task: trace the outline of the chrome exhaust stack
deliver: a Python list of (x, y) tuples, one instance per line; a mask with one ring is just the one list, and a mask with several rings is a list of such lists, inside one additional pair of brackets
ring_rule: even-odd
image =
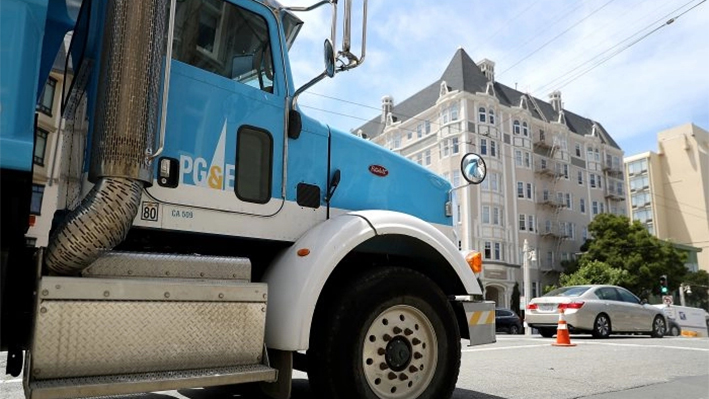
[(143, 187), (152, 183), (152, 151), (157, 127), (162, 66), (165, 47), (165, 31), (167, 0), (111, 0), (107, 5), (93, 130), (89, 180), (95, 185), (79, 206), (70, 213), (50, 237), (45, 260), (48, 268), (54, 274), (77, 275), (105, 252), (110, 250), (124, 240), (137, 213)]

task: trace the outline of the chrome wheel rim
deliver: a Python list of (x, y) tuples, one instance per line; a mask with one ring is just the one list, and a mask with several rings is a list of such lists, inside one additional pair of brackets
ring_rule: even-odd
[(656, 318), (654, 322), (655, 332), (656, 330), (657, 335), (661, 336), (664, 335), (665, 331), (665, 325), (662, 319), (658, 318)]
[(382, 399), (417, 398), (429, 385), (436, 371), (438, 359), (438, 344), (434, 328), (428, 317), (416, 308), (405, 305), (396, 305), (385, 310), (377, 316), (369, 327), (363, 341), (362, 365), (367, 383), (376, 396)]
[(599, 334), (599, 335), (604, 336), (608, 335), (610, 331), (610, 329), (609, 322), (607, 318), (603, 316), (599, 316), (596, 322), (596, 329)]

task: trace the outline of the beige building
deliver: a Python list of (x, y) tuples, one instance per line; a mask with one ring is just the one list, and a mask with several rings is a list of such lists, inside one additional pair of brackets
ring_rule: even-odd
[(536, 261), (531, 262), (532, 296), (539, 294), (544, 286), (556, 283), (564, 261), (573, 258), (587, 237), (587, 224), (600, 212), (626, 213), (625, 188), (622, 169), (623, 152), (599, 123), (565, 109), (560, 92), (553, 92), (547, 102), (494, 81), (494, 62), (487, 60), (475, 64), (463, 49), (459, 48), (440, 79), (398, 104), (389, 95), (382, 98), (382, 115), (353, 131), (432, 170), (451, 181), (455, 188), (464, 182), (459, 171), (461, 158), (467, 151), (482, 154), (487, 166), (488, 176), (482, 184), (455, 189), (457, 203), (453, 218), (459, 227), (460, 248), (481, 250), (484, 258), (483, 282), (487, 298), (494, 300), (501, 306), (509, 306), (515, 281), (522, 287), (523, 242), (525, 238), (536, 254)]
[(74, 155), (71, 162), (62, 161), (69, 157), (68, 150), (81, 151), (87, 128), (85, 120), (85, 98), (76, 109), (80, 125), (75, 128), (71, 124), (69, 133), (74, 137), (74, 147), (70, 142), (66, 145), (66, 122), (62, 117), (62, 95), (67, 91), (65, 85), (71, 82), (70, 75), (65, 74), (66, 53), (72, 35), (68, 35), (59, 51), (39, 99), (36, 116), (35, 143), (33, 161), (33, 178), (30, 214), (30, 226), (26, 235), (27, 245), (41, 247), (46, 246), (55, 211), (59, 208), (65, 208), (67, 201), (75, 206), (78, 202), (78, 194), (73, 192), (69, 196), (65, 184), (58, 184), (61, 178), (65, 180), (68, 171), (64, 170), (69, 165), (75, 169), (81, 168), (82, 159)]
[(699, 268), (709, 271), (709, 132), (689, 123), (657, 133), (659, 152), (647, 152), (625, 158), (625, 170), (630, 196), (628, 203), (628, 212), (632, 219), (640, 221), (648, 228), (649, 232), (661, 239), (685, 246), (700, 248), (699, 254), (689, 249), (688, 267), (695, 270)]

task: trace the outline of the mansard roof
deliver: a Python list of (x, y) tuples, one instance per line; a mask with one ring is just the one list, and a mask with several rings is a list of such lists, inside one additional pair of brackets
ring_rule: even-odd
[[(488, 80), (486, 76), (464, 50), (460, 48), (456, 52), (440, 78), (405, 100), (394, 106), (392, 112), (397, 120), (404, 122), (434, 106), (439, 97), (441, 83), (445, 81), (447, 86), (452, 90), (457, 90), (474, 94), (476, 93), (485, 92)], [(519, 106), (521, 97), (529, 95), (498, 82), (494, 82), (495, 95), (501, 104), (511, 108)], [(569, 130), (580, 135), (590, 135), (593, 129), (594, 121), (564, 109), (564, 116)], [(532, 117), (540, 120), (555, 121), (559, 120), (559, 114), (550, 104), (535, 97), (533, 102), (528, 101)], [(385, 126), (381, 121), (381, 117), (377, 116), (354, 130), (360, 130), (372, 139), (382, 133)], [(599, 129), (602, 141), (615, 148), (620, 148), (599, 122), (595, 122)]]

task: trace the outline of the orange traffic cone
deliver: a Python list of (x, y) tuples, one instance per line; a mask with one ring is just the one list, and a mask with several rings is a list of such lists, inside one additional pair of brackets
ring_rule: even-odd
[(570, 341), (569, 331), (564, 317), (564, 308), (559, 309), (559, 318), (557, 332), (557, 339), (555, 343), (552, 343), (553, 346), (576, 346), (576, 344), (572, 344)]

